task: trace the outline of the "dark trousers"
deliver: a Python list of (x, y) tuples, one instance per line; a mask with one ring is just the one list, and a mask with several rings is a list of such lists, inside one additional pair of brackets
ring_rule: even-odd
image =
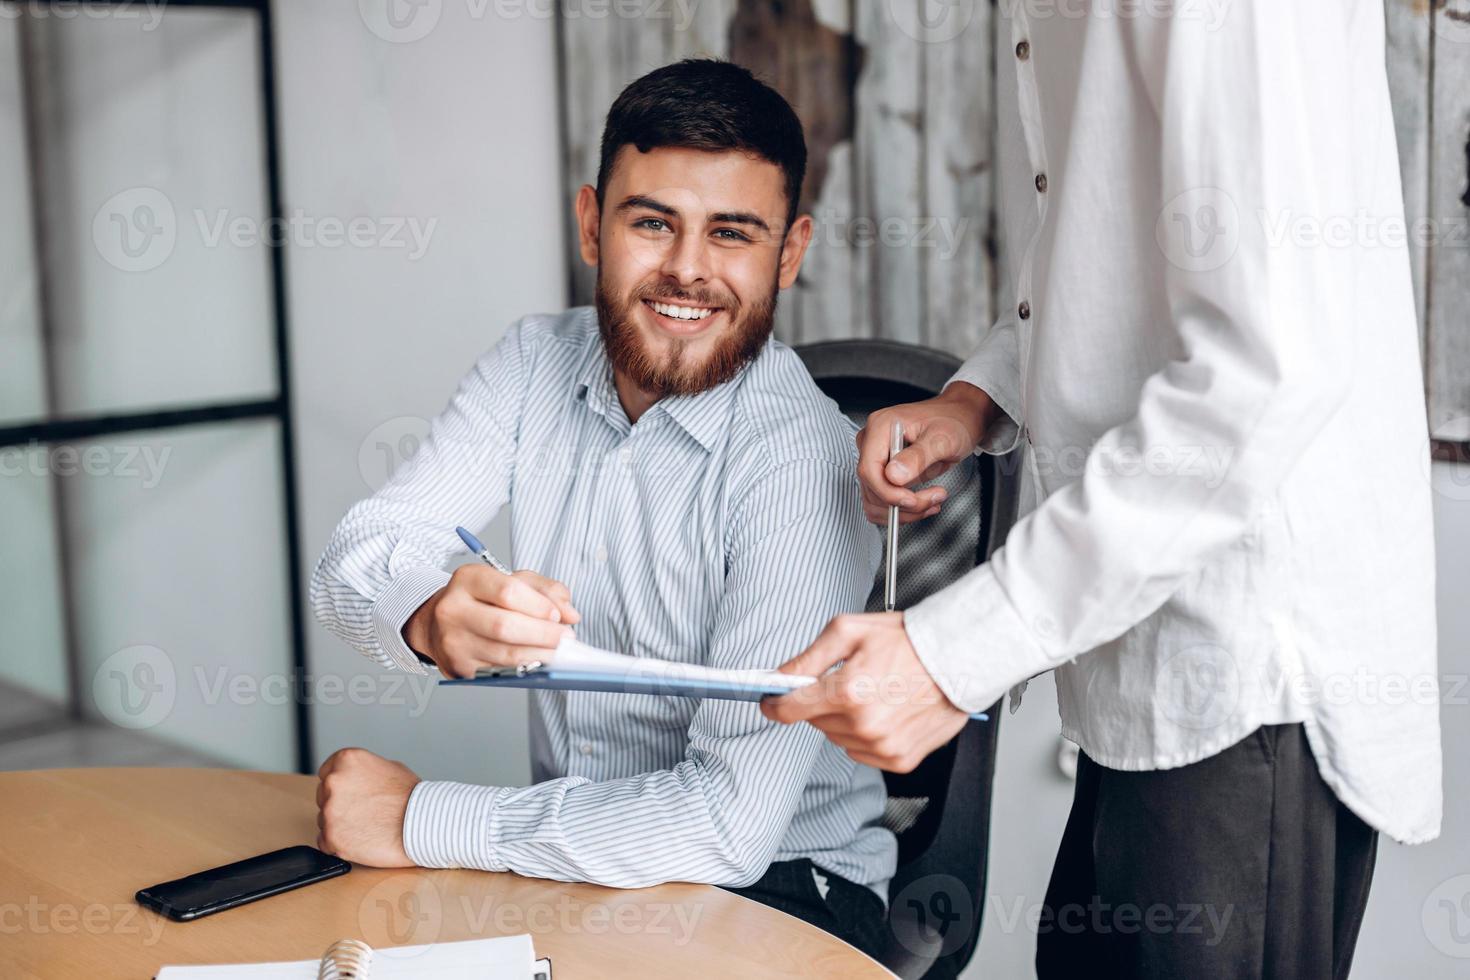
[(1126, 772), (1107, 769), (1080, 756), (1075, 795), (1038, 926), (1037, 972), (1040, 979), (1085, 977), (1308, 980), (1346, 978), (1369, 892), (1378, 835), (1340, 803), (1321, 779), (1301, 725), (1266, 726), (1214, 757), (1170, 771)]
[[(802, 859), (772, 863), (763, 877), (751, 885), (727, 890), (800, 918), (836, 936), (875, 959), (880, 955), (887, 926), (886, 906), (871, 889), (815, 866), (809, 859)], [(814, 868), (825, 880), (827, 891), (824, 899), (813, 875)]]

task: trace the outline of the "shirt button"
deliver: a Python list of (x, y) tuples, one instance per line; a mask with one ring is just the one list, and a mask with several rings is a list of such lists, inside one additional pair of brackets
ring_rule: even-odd
[(1030, 45), (1028, 40), (1022, 40), (1016, 45), (1015, 52), (1017, 58), (1022, 61), (1028, 60), (1030, 52)]
[(1029, 320), (1031, 313), (1031, 307), (1028, 301), (1024, 300), (1020, 302), (1018, 309), (1018, 315), (1021, 320)]
[(620, 450), (619, 455), (620, 460), (623, 466), (627, 467), (631, 467), (633, 460), (633, 452), (630, 447), (626, 447)]
[(608, 555), (607, 549), (603, 546), (599, 545), (594, 552), (594, 558), (596, 562), (600, 564), (606, 562)]
[(1041, 173), (1036, 175), (1035, 180), (1035, 184), (1036, 188), (1039, 193), (1046, 193), (1048, 186), (1047, 174)]
[(1043, 639), (1051, 639), (1055, 637), (1057, 629), (1053, 620), (1045, 614), (1041, 614), (1034, 618), (1032, 624), (1037, 635)]
[(585, 756), (589, 756), (593, 754), (594, 750), (593, 745), (589, 742), (584, 742), (579, 745), (579, 752)]

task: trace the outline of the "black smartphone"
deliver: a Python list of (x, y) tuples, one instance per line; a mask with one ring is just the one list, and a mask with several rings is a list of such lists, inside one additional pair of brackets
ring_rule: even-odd
[(140, 904), (176, 921), (188, 921), (276, 894), (347, 873), (351, 868), (350, 863), (309, 846), (301, 845), (278, 850), (139, 890), (134, 897)]

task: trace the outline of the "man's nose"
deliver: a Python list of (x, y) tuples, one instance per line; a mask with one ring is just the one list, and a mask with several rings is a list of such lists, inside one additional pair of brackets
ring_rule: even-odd
[(660, 271), (683, 288), (706, 282), (710, 277), (710, 255), (703, 234), (680, 231), (674, 238), (672, 245), (666, 253)]

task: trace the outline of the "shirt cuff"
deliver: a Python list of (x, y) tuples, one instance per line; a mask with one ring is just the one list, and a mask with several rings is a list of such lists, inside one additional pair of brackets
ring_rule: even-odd
[(424, 566), (411, 569), (395, 578), (372, 605), (372, 620), (380, 648), (398, 668), (411, 673), (424, 674), (430, 673), (406, 643), (401, 632), (404, 625), (413, 614), (425, 601), (449, 582), (451, 575), (438, 568)]
[(952, 704), (970, 713), (986, 710), (1013, 685), (1061, 662), (1047, 651), (1045, 644), (1056, 636), (1056, 627), (1043, 617), (1028, 626), (1004, 592), (990, 565), (985, 563), (904, 613), (905, 630), (923, 666)]
[(429, 868), (472, 868), (491, 871), (507, 871), (507, 866), (499, 860), (493, 841), (498, 837), (497, 814), (500, 799), (508, 792), (507, 788), (480, 786), (444, 781), (421, 781), (412, 791), (405, 814), (402, 834), (405, 853), (417, 866)]
[(1014, 381), (1018, 369), (1008, 354), (982, 349), (964, 363), (961, 367), (946, 383), (965, 382), (983, 390), (1004, 413), (994, 419), (977, 447), (978, 451), (995, 455), (1005, 455), (1017, 446), (1021, 439), (1019, 394)]

